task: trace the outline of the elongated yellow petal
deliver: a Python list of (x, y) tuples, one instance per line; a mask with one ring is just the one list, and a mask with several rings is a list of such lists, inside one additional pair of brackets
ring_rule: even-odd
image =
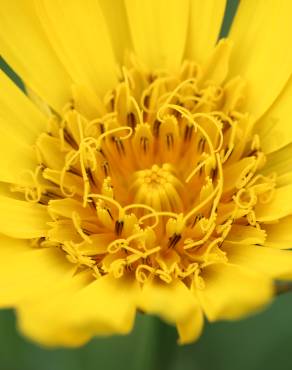
[(272, 106), (257, 124), (257, 129), (260, 136), (261, 142), (261, 146), (264, 152), (268, 154), (277, 150), (292, 142), (292, 127), (290, 119), (292, 115), (292, 78), (291, 76), (287, 84)]
[(31, 146), (20, 141), (18, 137), (11, 132), (11, 130), (6, 130), (6, 127), (10, 124), (5, 120), (3, 120), (0, 115), (0, 180), (10, 183), (15, 183), (20, 184), (26, 181), (23, 175), (23, 170), (29, 170), (34, 171), (36, 167), (37, 162), (36, 161), (35, 153)]
[(213, 50), (203, 66), (203, 71), (201, 79), (203, 81), (211, 81), (217, 84), (221, 84), (225, 79), (228, 73), (229, 63), (230, 56), (232, 48), (232, 44), (228, 39), (223, 39), (219, 41), (219, 42)]
[(46, 129), (47, 121), (44, 116), (33, 104), (15, 85), (1, 70), (0, 73), (0, 161), (0, 180), (15, 183), (19, 183), (21, 179), (20, 173), (25, 169), (34, 169), (36, 165), (36, 160), (34, 152), (30, 144), (33, 144), (40, 132)]
[(205, 313), (210, 321), (214, 321), (220, 319), (229, 319), (231, 320), (239, 318), (253, 311), (257, 310), (270, 301), (273, 295), (273, 290), (272, 281), (264, 275), (242, 267), (229, 264), (219, 264), (207, 267), (203, 272), (203, 276), (205, 283), (205, 288), (198, 291), (198, 296)]
[(200, 62), (204, 62), (210, 54), (218, 39), (226, 5), (226, 0), (209, 0), (207, 1), (195, 0), (190, 1), (190, 12), (189, 27), (186, 48), (186, 58)]
[(23, 238), (27, 239), (45, 236), (48, 229), (47, 222), (51, 221), (45, 206), (39, 204), (31, 203), (19, 200), (0, 195), (0, 232), (9, 236), (17, 238)]
[(155, 314), (172, 323), (180, 323), (185, 321), (192, 314), (197, 310), (197, 303), (194, 297), (188, 288), (180, 281), (176, 281), (168, 284), (161, 281), (152, 280), (144, 284), (139, 302), (139, 307), (144, 311), (151, 314)]
[(47, 33), (48, 38), (75, 83), (86, 86), (99, 93), (103, 93), (108, 89), (113, 87), (117, 81), (115, 60), (108, 33), (106, 26), (98, 1), (92, 0), (86, 0), (81, 2), (65, 0), (65, 1), (58, 0), (53, 2), (48, 0), (35, 1), (41, 21)]
[(261, 171), (263, 174), (267, 175), (274, 172), (279, 176), (285, 175), (292, 171), (292, 144), (290, 144), (274, 152), (268, 154), (267, 157), (266, 165), (265, 166)]
[(252, 226), (240, 225), (235, 225), (237, 224), (233, 225), (226, 239), (229, 243), (236, 246), (237, 245), (256, 244), (260, 244), (262, 245), (265, 241), (266, 234), (264, 230), (259, 229)]
[(263, 222), (267, 222), (274, 221), (289, 215), (292, 214), (292, 184), (290, 184), (277, 189), (276, 190), (273, 199), (268, 203), (260, 204), (256, 205), (255, 210), (256, 217), (258, 221)]
[(185, 45), (188, 25), (189, 7), (189, 0), (143, 0), (139, 1), (133, 0), (125, 0), (126, 6), (131, 33), (136, 54), (146, 66), (153, 69), (157, 68), (161, 69), (168, 68), (172, 70), (178, 68), (183, 56)]
[(27, 143), (33, 144), (39, 134), (47, 128), (47, 119), (18, 87), (0, 70), (0, 115), (6, 123), (5, 130), (13, 133), (15, 137), (19, 137), (23, 141)]
[(86, 273), (76, 274), (73, 276), (68, 276), (58, 284), (52, 286), (44, 292), (29, 300), (23, 301), (18, 307), (17, 314), (19, 327), (24, 335), (47, 346), (52, 346), (63, 345), (75, 347), (85, 344), (90, 338), (90, 334), (76, 328), (68, 327), (62, 320), (62, 306), (79, 291), (87, 286), (93, 279), (91, 273), (85, 272)]
[(132, 48), (132, 44), (125, 6), (124, 0), (98, 0), (107, 25), (108, 31), (111, 37), (111, 41), (114, 52), (117, 59), (122, 65), (125, 55), (125, 51), (130, 51)]
[(59, 284), (65, 276), (72, 276), (75, 267), (67, 261), (62, 252), (55, 248), (34, 248), (30, 246), (28, 241), (17, 239), (13, 239), (6, 236), (0, 235), (0, 306), (5, 307), (9, 307), (14, 306), (27, 299), (34, 297), (38, 294), (42, 294), (51, 286), (55, 284)]
[[(288, 251), (253, 245), (237, 245), (235, 246), (227, 242), (223, 246), (223, 250), (226, 251), (230, 263), (251, 269), (251, 270), (260, 272), (272, 278), (278, 279), (287, 277), (287, 274), (292, 276), (292, 251)], [(290, 242), (290, 249), (292, 246), (292, 242)]]
[(196, 308), (187, 319), (176, 324), (179, 335), (179, 344), (187, 344), (193, 342), (200, 336), (203, 329), (204, 319), (202, 309), (199, 302), (196, 297), (197, 304)]
[(1, 22), (0, 37), (0, 52), (8, 62), (24, 80), (27, 85), (39, 95), (56, 110), (60, 110), (70, 97), (70, 80), (68, 75), (50, 46), (35, 13), (33, 2), (28, 0), (16, 0), (6, 2), (1, 4), (0, 13)]
[(234, 43), (233, 56), (231, 62), (231, 75), (239, 74), (247, 79), (248, 87), (248, 94), (246, 104), (246, 109), (250, 112), (254, 114), (256, 118), (262, 116), (272, 104), (281, 92), (289, 78), (291, 73), (292, 57), (292, 50), (289, 46), (292, 29), (291, 15), (292, 9), (292, 1), (286, 0), (276, 2), (272, 0), (259, 0), (257, 1), (241, 1), (231, 29), (230, 36)]
[(267, 234), (267, 239), (266, 237), (265, 245), (268, 247), (284, 249), (292, 249), (291, 233), (292, 221), (292, 216), (288, 216), (275, 223), (269, 224), (264, 225), (264, 228)]
[(117, 333), (126, 333), (131, 330), (135, 316), (135, 304), (138, 294), (138, 286), (134, 281), (126, 279), (115, 279), (108, 275), (97, 280), (90, 281), (90, 273), (83, 276), (79, 274), (58, 289), (49, 291), (49, 295), (43, 296), (43, 298), (21, 306), (19, 312), (20, 325), (25, 334), (42, 343), (48, 345), (67, 345), (74, 346), (79, 345), (94, 335), (101, 335)]

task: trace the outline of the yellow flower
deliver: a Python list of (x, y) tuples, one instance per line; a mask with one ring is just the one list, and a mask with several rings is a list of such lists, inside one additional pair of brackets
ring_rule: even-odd
[(6, 60), (24, 80), (31, 99), (20, 92), (4, 74), (0, 73), (0, 178), (1, 182), (0, 215), (0, 306), (16, 308), (21, 332), (42, 344), (79, 346), (95, 335), (127, 333), (131, 330), (137, 310), (156, 315), (177, 326), (181, 343), (191, 342), (201, 334), (204, 314), (210, 321), (239, 318), (262, 307), (272, 299), (274, 280), (292, 277), (291, 231), (292, 211), (292, 79), (291, 19), (292, 5), (290, 0), (241, 1), (228, 39), (216, 43), (225, 7), (225, 0), (82, 0), (13, 0), (1, 4), (0, 51)]

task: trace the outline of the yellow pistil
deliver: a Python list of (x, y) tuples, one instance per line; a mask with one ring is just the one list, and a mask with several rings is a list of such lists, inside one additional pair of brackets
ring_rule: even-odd
[(270, 201), (275, 187), (275, 176), (262, 176), (258, 172), (263, 166), (266, 158), (260, 149), (259, 137), (252, 134), (253, 121), (246, 112), (241, 111), (243, 80), (236, 78), (221, 85), (205, 80), (200, 66), (186, 61), (179, 72), (172, 74), (162, 72), (150, 74), (135, 64), (123, 69), (123, 77), (118, 86), (104, 97), (103, 115), (88, 119), (86, 112), (86, 99), (82, 99), (82, 104), (78, 104), (73, 100), (64, 108), (63, 117), (52, 116), (50, 132), (41, 134), (36, 144), (39, 166), (31, 175), (34, 187), (13, 189), (24, 192), (27, 200), (46, 204), (52, 218), (51, 227), (45, 241), (40, 239), (39, 244), (44, 246), (57, 245), (79, 269), (91, 269), (96, 278), (109, 273), (118, 279), (126, 274), (131, 274), (142, 284), (154, 276), (167, 283), (180, 278), (190, 288), (194, 283), (200, 290), (203, 286), (201, 270), (213, 263), (226, 263), (228, 257), (220, 248), (230, 231), (243, 224), (254, 230), (261, 230), (261, 225), (256, 221), (254, 209), (257, 204)]

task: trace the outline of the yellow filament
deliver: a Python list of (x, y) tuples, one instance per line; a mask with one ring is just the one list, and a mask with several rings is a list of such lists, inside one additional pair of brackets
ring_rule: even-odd
[[(198, 211), (210, 202), (213, 197), (217, 194), (217, 195), (222, 194), (223, 186), (223, 174), (222, 167), (220, 163), (220, 160), (218, 160), (218, 166), (219, 172), (218, 170), (219, 175), (218, 179), (218, 183), (217, 185), (210, 195), (206, 198), (188, 213), (184, 218), (184, 223), (186, 223), (188, 219), (198, 212)], [(217, 202), (215, 203), (218, 203), (220, 198), (219, 199), (219, 195), (217, 198)], [(217, 208), (216, 207), (215, 208), (213, 203), (213, 209)], [(218, 156), (218, 154), (215, 155)]]
[[(202, 117), (207, 119), (212, 123), (213, 123), (216, 129), (217, 129), (217, 133), (219, 134), (220, 140), (217, 148), (215, 149), (214, 150), (215, 153), (219, 152), (223, 144), (223, 140), (224, 140), (222, 131), (221, 130), (220, 124), (216, 121), (216, 119), (209, 114), (205, 113), (196, 113), (192, 115), (193, 119), (197, 118), (198, 117)], [(206, 131), (201, 131), (204, 132)], [(205, 134), (207, 135), (206, 132)]]
[(74, 189), (71, 189), (71, 191), (69, 193), (66, 191), (64, 186), (65, 178), (67, 171), (70, 170), (71, 165), (73, 165), (75, 160), (77, 159), (79, 155), (79, 151), (77, 151), (77, 152), (73, 150), (67, 154), (65, 161), (65, 165), (61, 171), (60, 176), (60, 189), (62, 193), (63, 193), (65, 197), (72, 197), (74, 194)]
[(123, 219), (124, 214), (124, 210), (119, 203), (112, 198), (109, 197), (104, 195), (98, 194), (88, 194), (88, 198), (95, 198), (103, 200), (112, 204), (118, 209), (119, 213), (119, 219)]
[(159, 221), (157, 214), (157, 212), (151, 207), (147, 205), (143, 204), (134, 203), (123, 208), (124, 212), (126, 212), (132, 209), (138, 208), (145, 209), (151, 212), (150, 213), (150, 214), (143, 216), (138, 220), (138, 223), (141, 224), (147, 219), (153, 217), (155, 218), (155, 222), (154, 224), (150, 226), (150, 228), (154, 228), (158, 225)]
[(97, 143), (97, 148), (100, 148), (102, 140), (106, 137), (113, 134), (121, 131), (128, 130), (129, 132), (127, 135), (119, 137), (120, 140), (125, 140), (131, 137), (133, 132), (132, 128), (128, 126), (120, 126), (122, 127), (115, 128), (107, 131), (100, 135), (97, 140), (98, 144)]
[(140, 125), (141, 124), (145, 123), (144, 122), (141, 109), (139, 108), (138, 103), (137, 103), (135, 98), (131, 96), (130, 99), (130, 100), (133, 104), (136, 110), (137, 115), (138, 115)]
[(91, 244), (92, 244), (92, 240), (84, 233), (81, 227), (81, 220), (79, 214), (76, 212), (72, 212), (72, 218), (73, 224), (76, 229), (76, 230), (81, 237), (87, 242)]

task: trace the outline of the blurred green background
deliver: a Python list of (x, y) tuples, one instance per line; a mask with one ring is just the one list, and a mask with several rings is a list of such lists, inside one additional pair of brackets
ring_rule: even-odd
[[(174, 328), (163, 323), (157, 318), (138, 315), (135, 330), (129, 336), (95, 339), (82, 348), (76, 349), (48, 349), (42, 348), (24, 339), (17, 331), (14, 313), (9, 310), (0, 310), (0, 370), (110, 370), (114, 369), (125, 370), (237, 370), (292, 370), (292, 357), (291, 353), (292, 343), (292, 294), (286, 294), (277, 298), (272, 305), (261, 314), (236, 322), (221, 322), (213, 324), (206, 324), (204, 333), (197, 343), (183, 347), (177, 346), (176, 341), (177, 336)], [(230, 0), (228, 4), (221, 36), (226, 36), (238, 2), (237, 0)], [(4, 62), (0, 60), (0, 68), (4, 69), (19, 86), (23, 87), (21, 82)]]

